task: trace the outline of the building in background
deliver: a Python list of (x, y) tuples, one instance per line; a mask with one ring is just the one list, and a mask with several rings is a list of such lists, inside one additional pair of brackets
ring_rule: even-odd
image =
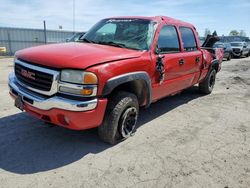
[(249, 37), (239, 36), (221, 36), (220, 39), (221, 42), (229, 43), (232, 42), (241, 42), (239, 41), (244, 42), (250, 42), (250, 41)]
[(42, 45), (46, 43), (56, 43), (65, 42), (67, 38), (69, 38), (75, 33), (70, 31), (54, 30), (46, 30), (46, 32), (42, 29), (18, 28), (0, 27), (0, 47), (5, 47), (7, 52), (1, 55), (14, 55), (15, 52), (21, 49), (34, 46)]

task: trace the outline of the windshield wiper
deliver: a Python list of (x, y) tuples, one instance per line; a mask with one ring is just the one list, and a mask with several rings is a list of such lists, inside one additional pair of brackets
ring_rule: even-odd
[(108, 45), (122, 48), (127, 48), (127, 46), (125, 44), (121, 43), (117, 43), (110, 41), (107, 42), (103, 41), (99, 41), (95, 43), (99, 44)]
[(79, 42), (83, 42), (82, 41), (89, 43), (96, 43), (93, 41), (87, 39), (87, 38), (83, 38), (78, 40)]
[(139, 50), (139, 49), (131, 47), (129, 47), (122, 43), (116, 43), (112, 41), (107, 41), (109, 42), (103, 41), (92, 41), (85, 38), (83, 38), (79, 40), (79, 42), (83, 41), (89, 43), (99, 44), (104, 45), (108, 45), (117, 47), (122, 48), (126, 48), (135, 50)]

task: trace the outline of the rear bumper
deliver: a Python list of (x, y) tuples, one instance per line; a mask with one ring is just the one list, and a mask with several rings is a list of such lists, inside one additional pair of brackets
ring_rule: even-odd
[(96, 99), (98, 98), (87, 100), (74, 100), (62, 97), (57, 96), (47, 97), (37, 94), (29, 90), (25, 89), (20, 85), (18, 83), (14, 75), (13, 74), (9, 76), (9, 81), (10, 95), (15, 99), (20, 95), (24, 103), (24, 110), (29, 113), (38, 118), (48, 122), (62, 126), (67, 128), (79, 130), (87, 129), (99, 126), (102, 122), (104, 116), (107, 103), (107, 99)]

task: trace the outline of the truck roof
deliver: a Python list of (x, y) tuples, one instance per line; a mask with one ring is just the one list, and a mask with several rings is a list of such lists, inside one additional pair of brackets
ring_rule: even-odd
[(124, 19), (143, 19), (155, 21), (160, 22), (158, 21), (163, 20), (170, 24), (181, 25), (183, 26), (195, 28), (192, 24), (186, 22), (173, 18), (165, 16), (119, 16), (121, 17), (117, 16), (119, 17), (111, 17), (108, 19), (115, 19), (119, 18)]

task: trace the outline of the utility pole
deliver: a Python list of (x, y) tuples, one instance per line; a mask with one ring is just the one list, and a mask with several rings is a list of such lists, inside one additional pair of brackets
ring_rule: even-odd
[(47, 42), (46, 29), (46, 21), (45, 20), (43, 21), (44, 27), (44, 41), (46, 45)]
[(73, 0), (73, 31), (75, 34), (75, 0)]
[(6, 32), (8, 32), (7, 35), (8, 39), (9, 51), (9, 55), (13, 55), (11, 43), (11, 40), (9, 30)]

